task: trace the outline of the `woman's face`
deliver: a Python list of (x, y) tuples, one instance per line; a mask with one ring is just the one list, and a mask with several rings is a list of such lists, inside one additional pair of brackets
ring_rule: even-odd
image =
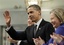
[(56, 27), (60, 26), (61, 22), (60, 21), (54, 14), (54, 13), (49, 14), (52, 16), (50, 16), (51, 22), (54, 28), (58, 28)]

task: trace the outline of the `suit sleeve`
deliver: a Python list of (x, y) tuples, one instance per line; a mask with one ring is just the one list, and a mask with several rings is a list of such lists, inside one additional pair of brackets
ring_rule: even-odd
[(48, 42), (50, 38), (50, 34), (51, 34), (55, 31), (51, 23), (49, 23), (45, 26), (47, 26), (46, 29), (45, 33), (46, 37), (46, 42)]
[(20, 33), (16, 31), (15, 30), (12, 26), (8, 31), (5, 31), (15, 40), (26, 40), (26, 35), (25, 31), (23, 31)]

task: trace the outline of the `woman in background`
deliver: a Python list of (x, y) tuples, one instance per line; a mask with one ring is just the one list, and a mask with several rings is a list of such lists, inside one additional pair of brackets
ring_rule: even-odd
[[(50, 13), (51, 17), (50, 15), (51, 22), (56, 31), (54, 32), (57, 34), (63, 35), (64, 37), (64, 10), (60, 8), (55, 8), (57, 9), (53, 9)], [(41, 37), (37, 38), (36, 39), (34, 38), (33, 38), (35, 45), (52, 45), (54, 41), (52, 38), (46, 43), (45, 44), (44, 40), (41, 39)]]

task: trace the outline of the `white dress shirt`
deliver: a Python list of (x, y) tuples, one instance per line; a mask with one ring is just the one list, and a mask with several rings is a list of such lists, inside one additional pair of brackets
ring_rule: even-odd
[(37, 30), (42, 20), (42, 17), (38, 22), (33, 25), (37, 25)]

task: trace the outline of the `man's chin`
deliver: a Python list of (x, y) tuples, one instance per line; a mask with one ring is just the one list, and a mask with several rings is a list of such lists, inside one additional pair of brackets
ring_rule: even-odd
[(31, 21), (36, 23), (38, 21), (35, 20), (33, 20)]
[(53, 27), (55, 28), (54, 24)]
[(56, 28), (58, 27), (54, 26), (52, 27)]

